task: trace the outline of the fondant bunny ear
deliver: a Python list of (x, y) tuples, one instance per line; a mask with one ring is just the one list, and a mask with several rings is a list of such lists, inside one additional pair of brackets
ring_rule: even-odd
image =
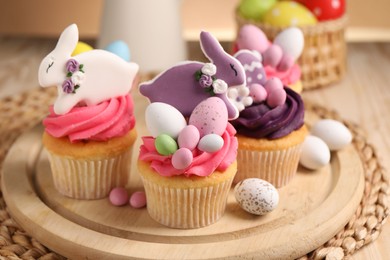
[(208, 32), (202, 31), (200, 35), (200, 42), (202, 51), (207, 58), (211, 61), (217, 56), (220, 56), (220, 54), (225, 52), (220, 44), (216, 38)]
[(79, 36), (78, 28), (76, 24), (71, 24), (62, 32), (60, 36), (56, 46), (54, 50), (55, 52), (70, 56), (71, 54), (74, 50), (75, 49), (78, 42)]

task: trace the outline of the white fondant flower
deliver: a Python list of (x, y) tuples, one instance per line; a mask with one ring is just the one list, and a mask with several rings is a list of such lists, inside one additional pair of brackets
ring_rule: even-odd
[(245, 109), (245, 107), (252, 105), (253, 101), (252, 97), (248, 95), (250, 94), (250, 92), (248, 87), (244, 86), (241, 86), (237, 87), (230, 87), (228, 90), (228, 97), (235, 106), (237, 107), (238, 111), (241, 111)]
[(216, 71), (217, 69), (215, 65), (211, 63), (207, 63), (202, 67), (201, 71), (202, 73), (207, 75), (212, 76), (216, 74)]
[(78, 72), (74, 72), (71, 77), (71, 81), (75, 84), (73, 85), (80, 85), (82, 82), (84, 78), (84, 73), (80, 71), (76, 71)]
[(222, 94), (227, 92), (228, 86), (226, 82), (222, 80), (218, 79), (217, 79), (213, 82), (212, 87), (213, 85), (213, 92), (216, 94)]

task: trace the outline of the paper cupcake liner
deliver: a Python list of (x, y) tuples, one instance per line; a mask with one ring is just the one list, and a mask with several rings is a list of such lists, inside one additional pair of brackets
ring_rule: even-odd
[(226, 180), (208, 187), (190, 188), (186, 189), (165, 187), (154, 183), (145, 178), (143, 180), (145, 190), (147, 198), (147, 207), (149, 215), (158, 222), (168, 227), (184, 229), (190, 229), (203, 227), (214, 223), (221, 218), (225, 211), (228, 194), (233, 180), (233, 175), (232, 178)]
[(51, 166), (54, 184), (57, 190), (62, 194), (69, 197), (77, 199), (98, 199), (107, 197), (112, 188), (122, 186), (126, 186), (129, 177), (132, 152), (132, 148), (129, 148), (129, 150), (119, 155), (103, 159), (74, 159), (67, 157), (57, 155), (48, 151), (49, 159)]
[(277, 188), (285, 185), (295, 176), (298, 166), (301, 149), (301, 144), (282, 150), (266, 151), (244, 150), (238, 149), (237, 159), (238, 163), (238, 170), (234, 182), (235, 183), (248, 178), (259, 178), (268, 181)]

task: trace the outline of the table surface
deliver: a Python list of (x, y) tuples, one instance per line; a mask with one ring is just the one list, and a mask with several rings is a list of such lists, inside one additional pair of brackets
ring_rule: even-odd
[[(349, 43), (348, 48), (348, 71), (346, 77), (339, 83), (323, 88), (304, 92), (303, 96), (311, 101), (335, 110), (345, 119), (359, 124), (366, 134), (368, 142), (373, 144), (377, 150), (380, 161), (389, 175), (390, 165), (390, 85), (390, 43)], [(0, 37), (0, 98), (11, 95), (34, 88), (38, 87), (37, 72), (40, 61), (55, 45), (55, 40), (49, 40), (26, 38), (10, 38)], [(390, 254), (390, 223), (384, 226), (383, 231), (376, 241), (363, 248), (353, 255), (352, 259), (360, 260), (373, 259), (387, 259)]]

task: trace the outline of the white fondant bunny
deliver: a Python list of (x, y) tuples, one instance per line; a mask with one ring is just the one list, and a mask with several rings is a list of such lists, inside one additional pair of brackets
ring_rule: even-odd
[(54, 50), (45, 57), (40, 64), (38, 77), (39, 83), (42, 87), (47, 87), (56, 85), (58, 90), (58, 97), (54, 104), (54, 112), (57, 114), (64, 114), (68, 112), (75, 106), (80, 103), (85, 104), (88, 106), (97, 104), (108, 99), (128, 94), (131, 89), (132, 84), (139, 67), (136, 63), (128, 62), (125, 61), (113, 53), (103, 50), (93, 50), (71, 57), (71, 54), (75, 48), (78, 42), (78, 29), (76, 24), (72, 24), (63, 31)]

